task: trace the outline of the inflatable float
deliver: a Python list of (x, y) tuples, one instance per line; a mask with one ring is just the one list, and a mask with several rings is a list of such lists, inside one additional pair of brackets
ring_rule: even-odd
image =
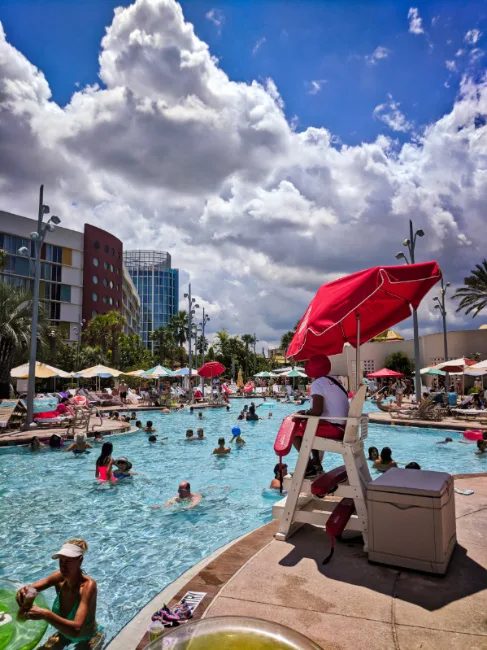
[(483, 431), (481, 430), (466, 430), (463, 434), (464, 438), (471, 441), (475, 441), (482, 440), (483, 435)]
[[(22, 586), (15, 583), (4, 579), (0, 579), (0, 650), (30, 650), (34, 648), (38, 645), (47, 629), (48, 625), (45, 620), (29, 620), (24, 618), (19, 612), (19, 608), (15, 598), (17, 590)], [(37, 595), (34, 602), (38, 607), (48, 608), (46, 601), (42, 595)]]

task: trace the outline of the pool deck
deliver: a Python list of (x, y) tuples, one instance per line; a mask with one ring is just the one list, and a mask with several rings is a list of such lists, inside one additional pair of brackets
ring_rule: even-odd
[[(270, 523), (233, 545), (206, 566), (181, 587), (170, 603), (176, 603), (189, 589), (208, 593), (195, 612), (195, 618), (228, 615), (256, 617), (284, 624), (302, 632), (327, 650), (487, 650), (487, 474), (455, 476), (455, 488), (475, 490), (471, 496), (456, 494), (457, 544), (446, 577), (439, 577), (401, 569), (369, 564), (360, 539), (350, 539), (337, 543), (334, 557), (327, 566), (321, 564), (329, 546), (323, 530), (305, 525), (286, 543), (272, 539), (278, 522)], [(113, 648), (135, 648), (134, 637), (127, 638), (123, 629), (113, 642)], [(148, 637), (145, 633), (151, 617), (140, 621), (138, 650), (146, 645)]]
[[(369, 423), (375, 424), (401, 426), (422, 427), (449, 430), (456, 430), (461, 431), (473, 429), (478, 430), (487, 430), (487, 425), (480, 424), (478, 420), (468, 419), (460, 419), (452, 417), (446, 417), (439, 421), (411, 419), (398, 418), (391, 414), (380, 411), (369, 413)], [(487, 419), (487, 411), (486, 416)]]
[[(14, 431), (6, 433), (0, 433), (0, 447), (30, 444), (33, 436), (37, 436), (42, 442), (46, 441), (54, 434), (62, 435), (64, 438), (73, 439), (73, 434), (66, 435), (66, 427), (59, 427), (47, 428), (42, 427), (31, 431)], [(101, 426), (99, 417), (91, 417), (89, 436), (93, 436), (95, 432), (99, 432), (103, 435), (110, 435), (130, 433), (132, 429), (131, 424), (107, 419), (103, 419)], [(93, 432), (91, 426), (96, 426)]]

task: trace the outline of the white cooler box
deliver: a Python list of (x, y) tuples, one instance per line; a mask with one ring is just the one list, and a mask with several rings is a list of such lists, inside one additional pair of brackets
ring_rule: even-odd
[(369, 561), (439, 574), (445, 573), (456, 542), (456, 527), (453, 477), (449, 473), (408, 469), (392, 468), (368, 485), (367, 496), (369, 539)]

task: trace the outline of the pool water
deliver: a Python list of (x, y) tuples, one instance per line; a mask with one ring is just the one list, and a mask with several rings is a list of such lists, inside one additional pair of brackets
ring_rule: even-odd
[[(257, 411), (262, 418), (273, 412), (273, 418), (257, 422), (237, 422), (236, 417), (244, 402), (235, 399), (229, 412), (223, 409), (206, 409), (202, 422), (188, 411), (166, 415), (156, 411), (139, 413), (140, 419), (153, 421), (159, 437), (169, 437), (165, 444), (148, 442), (148, 435), (142, 432), (111, 437), (114, 458), (126, 455), (133, 464), (133, 471), (144, 474), (110, 485), (97, 483), (94, 476), (98, 448), (82, 456), (46, 449), (34, 454), (27, 449), (9, 448), (0, 451), (0, 575), (25, 584), (45, 576), (58, 568), (50, 556), (69, 538), (84, 537), (89, 546), (83, 569), (99, 583), (98, 618), (110, 639), (158, 592), (208, 554), (237, 537), (271, 520), (272, 499), (262, 492), (270, 483), (276, 458), (273, 451), (274, 438), (282, 418), (297, 408), (293, 405), (265, 404)], [(416, 460), (423, 468), (462, 473), (487, 471), (487, 458), (474, 455), (475, 445), (458, 444), (462, 434), (409, 427), (370, 425), (366, 446), (391, 446), (395, 460), (401, 465)], [(180, 480), (189, 480), (193, 491), (203, 494), (202, 504), (189, 511), (176, 507), (153, 510), (151, 506), (160, 505), (176, 494)], [(228, 457), (211, 456), (219, 435), (230, 440), (232, 427), (238, 424), (247, 443), (244, 448), (234, 448)], [(206, 440), (185, 442), (185, 429), (204, 427)], [(325, 468), (337, 465), (340, 459), (332, 454), (325, 456)], [(456, 441), (447, 445), (435, 445), (447, 434)], [(294, 467), (296, 456), (294, 450), (287, 459), (290, 469)]]

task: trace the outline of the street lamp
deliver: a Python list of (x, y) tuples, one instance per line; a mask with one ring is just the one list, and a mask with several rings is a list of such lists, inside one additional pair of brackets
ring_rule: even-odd
[(184, 293), (184, 298), (187, 298), (188, 302), (188, 359), (189, 381), (189, 398), (190, 404), (192, 401), (193, 394), (192, 389), (192, 323), (192, 319), (196, 309), (200, 306), (196, 303), (196, 299), (191, 297), (191, 282), (188, 287), (188, 293)]
[[(26, 422), (24, 426), (26, 430), (36, 428), (33, 418), (35, 387), (35, 368), (37, 352), (37, 341), (39, 298), (40, 273), (41, 267), (40, 259), (42, 246), (44, 243), (47, 232), (52, 232), (56, 229), (54, 228), (62, 222), (58, 216), (52, 215), (47, 223), (43, 225), (43, 216), (50, 212), (49, 206), (43, 204), (43, 185), (41, 185), (39, 191), (39, 198), (37, 231), (30, 234), (30, 238), (34, 245), (34, 260), (35, 266), (31, 334), (28, 381), (27, 402), (27, 415)], [(18, 250), (19, 255), (30, 256), (30, 252), (25, 246)]]
[[(202, 310), (203, 313), (202, 320), (199, 325), (201, 333), (201, 342), (202, 362), (203, 366), (205, 362), (205, 332), (206, 324), (210, 321), (210, 317), (205, 312), (204, 306)], [(204, 379), (202, 376), (201, 381), (202, 392), (204, 395)]]
[[(417, 314), (417, 310), (413, 309), (414, 346), (415, 370), (415, 391), (417, 404), (419, 404), (421, 399), (421, 383), (420, 366), (419, 343), (419, 334)], [(409, 260), (404, 252), (398, 252), (395, 257), (399, 260), (404, 259), (407, 264), (415, 264), (415, 250), (417, 237), (423, 237), (425, 232), (421, 229), (414, 231), (412, 220), (409, 220), (409, 224), (410, 234), (409, 238), (403, 241), (403, 246), (407, 248), (409, 252)]]
[[(447, 281), (445, 285), (442, 277), (441, 284), (440, 297), (434, 297), (433, 300), (438, 304), (435, 304), (435, 308), (439, 310), (442, 316), (443, 324), (444, 353), (444, 362), (448, 361), (447, 329), (446, 317), (447, 311), (446, 312), (445, 298), (447, 290), (451, 285), (451, 283)], [(447, 391), (448, 391), (449, 376), (447, 372), (446, 374), (445, 383)]]

